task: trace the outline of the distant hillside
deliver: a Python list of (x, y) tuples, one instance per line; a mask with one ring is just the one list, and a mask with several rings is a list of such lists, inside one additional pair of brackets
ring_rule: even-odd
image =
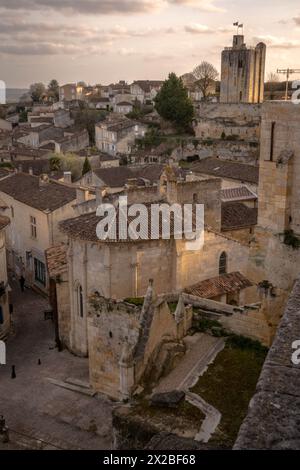
[(22, 89), (12, 88), (8, 88), (6, 91), (6, 97), (7, 103), (18, 102), (21, 96), (28, 92), (28, 89)]

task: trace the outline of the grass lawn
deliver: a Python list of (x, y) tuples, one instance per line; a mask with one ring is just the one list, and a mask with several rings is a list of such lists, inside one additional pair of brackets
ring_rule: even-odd
[(215, 433), (210, 440), (210, 444), (217, 444), (226, 447), (232, 447), (236, 439), (240, 427), (247, 413), (249, 402), (255, 392), (256, 386), (267, 352), (266, 348), (260, 347), (256, 345), (246, 344), (237, 344), (228, 338), (224, 351), (220, 352), (213, 364), (211, 364), (206, 372), (191, 391), (198, 394), (205, 400), (219, 410), (222, 415), (221, 422)]

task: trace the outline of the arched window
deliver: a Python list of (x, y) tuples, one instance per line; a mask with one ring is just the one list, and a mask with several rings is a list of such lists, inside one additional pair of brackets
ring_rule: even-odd
[(227, 273), (227, 254), (224, 252), (222, 252), (222, 253), (219, 260), (219, 274), (222, 275)]
[(82, 286), (79, 284), (77, 284), (76, 291), (77, 310), (77, 312), (79, 317), (83, 318), (84, 314), (83, 303), (83, 293)]

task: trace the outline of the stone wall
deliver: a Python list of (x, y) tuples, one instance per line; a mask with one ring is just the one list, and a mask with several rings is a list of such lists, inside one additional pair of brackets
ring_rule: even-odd
[(269, 327), (265, 309), (265, 306), (255, 308), (255, 307), (250, 308), (246, 308), (241, 312), (236, 312), (231, 316), (221, 316), (219, 320), (226, 330), (227, 329), (235, 334), (244, 336), (252, 339), (257, 340), (263, 344), (269, 346), (271, 339), (271, 332)]
[(197, 138), (208, 139), (221, 139), (225, 140), (226, 138), (230, 139), (230, 138), (238, 140), (254, 141), (258, 141), (260, 132), (259, 122), (254, 122), (241, 124), (237, 122), (233, 119), (219, 118), (210, 119), (202, 118), (197, 120), (197, 124), (195, 128), (195, 135)]
[(287, 229), (291, 229), (300, 234), (300, 118), (299, 107), (292, 103), (282, 102), (270, 102), (263, 105), (262, 119), (261, 140), (259, 204), (259, 225), (274, 232), (281, 232)]
[(205, 103), (203, 102), (197, 106), (197, 114), (200, 118), (215, 119), (219, 118), (230, 119), (234, 119), (238, 123), (242, 124), (255, 122), (259, 124), (261, 116), (261, 104), (231, 103)]
[(190, 157), (198, 156), (199, 160), (210, 157), (217, 157), (225, 159), (253, 165), (257, 165), (259, 158), (259, 142), (250, 142), (238, 140), (237, 141), (233, 141), (218, 139), (207, 139), (207, 140), (198, 138), (195, 144), (189, 144), (182, 149), (176, 149), (172, 154), (172, 158), (176, 161)]
[(8, 334), (10, 326), (9, 304), (8, 293), (8, 285), (7, 268), (6, 257), (5, 234), (5, 229), (0, 230), (0, 283), (4, 283), (3, 284), (5, 291), (0, 297), (0, 305), (2, 312), (2, 323), (0, 323), (0, 339), (2, 339)]
[(295, 365), (292, 361), (293, 343), (300, 340), (300, 324), (299, 320), (300, 310), (300, 280), (298, 279), (290, 297), (281, 322), (278, 329), (276, 337), (265, 362), (257, 387), (256, 392), (250, 403), (247, 417), (241, 427), (234, 449), (259, 449), (278, 450), (286, 449), (300, 450), (300, 430), (299, 426), (300, 416), (300, 365)]
[(60, 340), (63, 346), (69, 349), (71, 346), (71, 340), (70, 336), (71, 330), (71, 312), (70, 308), (69, 287), (68, 273), (66, 272), (59, 276), (59, 280), (56, 281), (57, 307), (58, 305), (58, 316), (59, 334)]
[(89, 135), (86, 129), (83, 131), (74, 133), (73, 135), (66, 135), (66, 139), (61, 142), (55, 142), (55, 151), (58, 153), (76, 152), (86, 148), (89, 146)]
[[(253, 104), (201, 103), (197, 108), (197, 113), (196, 122), (194, 126), (196, 139), (200, 140), (194, 148), (193, 155), (198, 155), (200, 159), (208, 157), (218, 157), (250, 164), (256, 164), (259, 157), (259, 147), (261, 112), (261, 105)], [(183, 152), (183, 157), (187, 156), (188, 147)]]
[(120, 363), (124, 349), (126, 345), (132, 350), (137, 341), (139, 333), (139, 326), (140, 308), (121, 302), (117, 303), (112, 301), (106, 301), (95, 297), (91, 299), (90, 310), (88, 320), (89, 356), (90, 384), (96, 390), (118, 399), (122, 398), (120, 379)]
[(129, 300), (117, 302), (105, 299), (97, 294), (92, 295), (89, 302), (88, 325), (89, 365), (91, 386), (96, 390), (117, 399), (124, 399), (130, 397), (140, 382), (147, 367), (151, 365), (151, 359), (154, 353), (164, 340), (179, 342), (187, 333), (192, 324), (192, 314), (191, 309), (187, 307), (179, 300), (176, 312), (172, 313), (163, 298), (157, 300), (151, 284), (148, 288), (142, 308), (134, 305)]
[(221, 201), (220, 197), (221, 185), (221, 179), (216, 178), (200, 180), (196, 178), (194, 181), (182, 182), (168, 182), (167, 191), (167, 199), (170, 204), (176, 203), (183, 204), (189, 204), (196, 203), (204, 205), (204, 212), (205, 224), (220, 232), (221, 227)]

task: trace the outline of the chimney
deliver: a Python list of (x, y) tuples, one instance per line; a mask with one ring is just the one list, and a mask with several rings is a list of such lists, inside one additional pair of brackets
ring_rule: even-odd
[(87, 192), (84, 188), (78, 187), (76, 189), (76, 200), (77, 204), (79, 204), (84, 203), (87, 199)]
[(96, 207), (97, 207), (102, 204), (103, 200), (102, 195), (102, 189), (98, 187), (95, 189), (96, 201)]
[(66, 171), (64, 172), (63, 181), (66, 183), (71, 184), (72, 182), (72, 173), (70, 171)]
[(29, 175), (33, 176), (33, 168), (31, 167), (29, 167)]

